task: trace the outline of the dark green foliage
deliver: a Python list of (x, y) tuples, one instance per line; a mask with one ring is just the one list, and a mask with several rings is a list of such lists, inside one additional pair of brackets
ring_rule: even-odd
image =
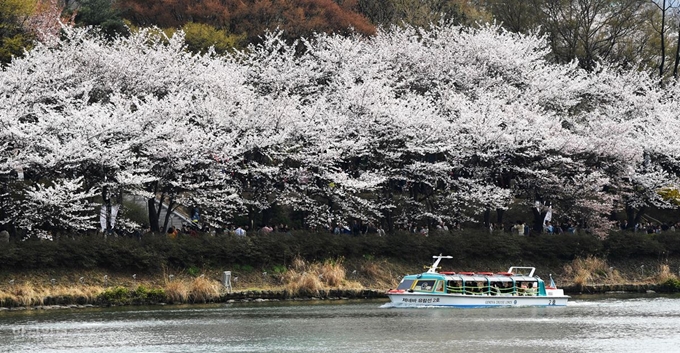
[(454, 264), (462, 265), (484, 261), (511, 264), (531, 263), (558, 264), (589, 255), (617, 260), (633, 258), (657, 258), (662, 254), (677, 254), (680, 247), (679, 236), (672, 232), (655, 235), (627, 232), (614, 232), (604, 241), (588, 234), (541, 235), (530, 237), (484, 231), (465, 231), (461, 232), (434, 232), (428, 237), (407, 232), (398, 232), (381, 238), (373, 234), (357, 236), (302, 232), (259, 234), (243, 238), (232, 236), (213, 237), (205, 236), (197, 238), (187, 236), (171, 239), (161, 236), (145, 236), (141, 241), (130, 238), (104, 238), (87, 236), (49, 241), (32, 240), (9, 243), (0, 254), (0, 267), (15, 269), (36, 269), (57, 268), (80, 269), (103, 269), (124, 271), (155, 272), (167, 267), (184, 269), (197, 275), (202, 268), (221, 268), (246, 271), (274, 269), (281, 273), (298, 256), (308, 261), (322, 261), (330, 258), (363, 259), (391, 258), (410, 263), (428, 263), (432, 255), (441, 254), (454, 256)]
[(187, 273), (190, 275), (195, 277), (199, 275), (200, 273), (200, 269), (194, 266), (187, 268)]
[(623, 259), (651, 257), (658, 256), (666, 251), (663, 245), (656, 240), (653, 235), (636, 232), (613, 232), (603, 243), (604, 248), (610, 258), (618, 260)]
[(661, 282), (661, 286), (660, 290), (664, 292), (671, 292), (675, 293), (676, 292), (680, 292), (680, 280), (673, 278), (669, 278), (669, 279), (662, 283)]
[(82, 26), (98, 26), (99, 30), (108, 38), (113, 38), (118, 35), (128, 35), (128, 29), (124, 24), (119, 10), (114, 7), (112, 0), (81, 0), (79, 9), (76, 15), (76, 24)]
[(127, 288), (118, 286), (111, 288), (107, 289), (98, 296), (98, 301), (102, 302), (106, 304), (121, 305), (130, 304), (131, 299), (130, 292)]
[(25, 49), (30, 49), (34, 36), (23, 24), (31, 13), (33, 9), (29, 2), (16, 0), (2, 0), (0, 3), (0, 68), (11, 61), (13, 57), (22, 57)]
[(585, 257), (589, 255), (597, 256), (601, 256), (603, 251), (603, 244), (601, 240), (589, 234), (572, 234), (566, 233), (558, 235), (549, 235), (545, 234), (538, 237), (520, 237), (519, 244), (524, 256), (537, 260), (544, 261), (555, 260), (570, 261), (578, 257)]
[(653, 235), (653, 237), (660, 245), (666, 252), (667, 255), (671, 256), (675, 256), (680, 255), (680, 233), (676, 232), (664, 232)]
[(160, 288), (149, 289), (141, 285), (133, 292), (128, 294), (132, 296), (132, 300), (139, 303), (155, 303), (164, 302), (168, 301), (164, 290)]
[(150, 289), (141, 285), (132, 291), (125, 287), (118, 286), (107, 289), (98, 296), (97, 301), (103, 304), (110, 305), (148, 304), (163, 302), (167, 302), (166, 294), (162, 288), (154, 288)]

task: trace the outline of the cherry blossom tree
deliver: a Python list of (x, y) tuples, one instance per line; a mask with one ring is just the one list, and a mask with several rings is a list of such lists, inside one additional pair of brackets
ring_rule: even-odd
[(358, 222), (379, 224), (391, 228), (471, 221), (514, 207), (525, 207), (534, 213), (533, 227), (540, 231), (547, 209), (535, 206), (550, 205), (558, 216), (603, 235), (611, 226), (609, 215), (623, 205), (639, 210), (651, 206), (671, 206), (657, 191), (678, 185), (677, 126), (677, 87), (660, 88), (646, 73), (619, 71), (603, 66), (586, 73), (575, 63), (563, 65), (549, 63), (550, 50), (545, 38), (505, 32), (497, 26), (470, 28), (441, 24), (425, 29), (407, 27), (382, 30), (370, 38), (321, 34), (289, 44), (279, 32), (267, 33), (258, 44), (233, 54), (189, 54), (181, 31), (169, 38), (157, 29), (143, 29), (128, 36), (106, 41), (87, 29), (64, 28), (64, 37), (51, 48), (41, 44), (0, 71), (0, 172), (7, 177), (20, 166), (26, 179), (3, 184), (2, 222), (40, 233), (57, 229), (78, 231), (97, 227), (95, 203), (104, 208), (106, 223), (111, 223), (117, 195), (124, 193), (146, 196), (152, 229), (165, 229), (155, 205), (199, 207), (204, 221), (222, 227), (236, 216), (253, 215), (279, 205), (304, 213), (306, 227), (329, 227), (334, 223)]

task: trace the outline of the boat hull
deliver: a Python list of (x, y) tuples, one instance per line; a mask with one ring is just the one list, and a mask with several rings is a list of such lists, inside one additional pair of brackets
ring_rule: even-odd
[(419, 293), (400, 293), (396, 294), (388, 294), (392, 304), (401, 307), (450, 307), (469, 308), (492, 307), (511, 307), (534, 306), (540, 307), (557, 306), (566, 306), (569, 298), (568, 296), (500, 296), (478, 295), (442, 294)]

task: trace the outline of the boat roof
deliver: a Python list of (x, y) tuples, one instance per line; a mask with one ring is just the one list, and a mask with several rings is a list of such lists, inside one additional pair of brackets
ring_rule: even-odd
[(441, 254), (437, 256), (432, 256), (435, 260), (433, 264), (426, 272), (416, 275), (407, 276), (408, 279), (412, 277), (427, 279), (437, 278), (441, 279), (443, 277), (448, 280), (481, 281), (508, 282), (513, 281), (534, 281), (541, 279), (534, 276), (535, 271), (535, 267), (519, 266), (511, 266), (507, 272), (446, 272), (448, 271), (438, 272), (439, 266), (439, 262), (443, 259), (450, 259), (454, 257), (450, 256), (442, 256)]
[(454, 274), (430, 273), (426, 272), (421, 274), (405, 276), (406, 278), (413, 279), (435, 279), (458, 280), (462, 280), (467, 282), (474, 281), (508, 282), (516, 281), (536, 281), (538, 277), (533, 277), (522, 275), (513, 275), (509, 276), (504, 274), (481, 274), (477, 273), (469, 274)]

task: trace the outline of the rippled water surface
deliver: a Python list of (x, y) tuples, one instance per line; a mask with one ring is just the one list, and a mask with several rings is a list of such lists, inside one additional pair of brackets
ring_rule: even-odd
[(139, 307), (10, 312), (0, 312), (0, 352), (285, 352), (525, 352), (680, 352), (680, 297), (582, 297), (572, 299), (567, 307), (466, 309), (434, 308), (409, 309), (389, 307), (384, 301), (286, 302), (270, 303), (143, 308)]

